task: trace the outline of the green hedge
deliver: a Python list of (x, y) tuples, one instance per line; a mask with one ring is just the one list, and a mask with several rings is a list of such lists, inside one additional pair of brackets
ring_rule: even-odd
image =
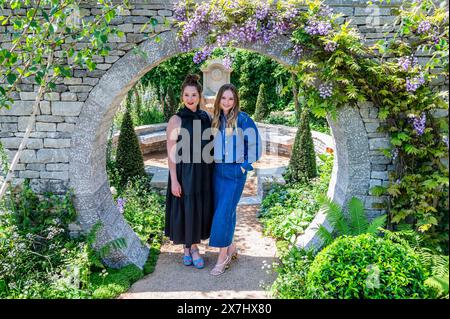
[(367, 234), (354, 237), (343, 236), (337, 239), (331, 244), (318, 253), (310, 268), (307, 278), (308, 298), (335, 299), (401, 299), (422, 298), (426, 297), (426, 289), (423, 282), (426, 278), (425, 272), (416, 254), (407, 246), (391, 242), (390, 240), (380, 238)]

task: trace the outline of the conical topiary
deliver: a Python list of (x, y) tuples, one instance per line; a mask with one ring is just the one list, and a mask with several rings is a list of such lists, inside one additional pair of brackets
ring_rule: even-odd
[(165, 120), (167, 121), (176, 113), (177, 109), (177, 104), (175, 98), (174, 92), (172, 88), (172, 86), (168, 85), (167, 90), (165, 98), (165, 103), (164, 112)]
[(131, 178), (145, 176), (143, 155), (140, 149), (138, 138), (134, 130), (134, 127), (130, 113), (130, 109), (127, 104), (127, 109), (122, 120), (116, 157), (116, 166), (120, 175), (120, 186), (124, 187)]
[(314, 145), (309, 124), (309, 109), (303, 108), (301, 115), (300, 124), (295, 139), (291, 157), (286, 176), (287, 181), (291, 183), (307, 183), (311, 179), (317, 176), (316, 158), (315, 156)]
[(259, 91), (256, 103), (256, 106), (254, 115), (254, 119), (256, 122), (260, 122), (263, 120), (267, 113), (267, 101), (265, 91), (265, 86), (263, 82), (259, 87)]

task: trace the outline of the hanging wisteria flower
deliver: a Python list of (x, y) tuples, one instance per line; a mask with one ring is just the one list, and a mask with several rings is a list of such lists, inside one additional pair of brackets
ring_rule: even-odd
[(295, 57), (301, 57), (303, 55), (304, 49), (302, 45), (296, 44), (295, 44), (293, 48), (293, 51), (292, 52)]
[(174, 5), (173, 10), (175, 19), (180, 22), (183, 22), (187, 20), (186, 11), (186, 2), (184, 1), (179, 1)]
[(324, 46), (324, 50), (328, 52), (333, 52), (335, 51), (337, 47), (337, 43), (333, 41), (330, 42), (329, 42)]
[(260, 20), (261, 21), (265, 19), (266, 19), (269, 14), (269, 10), (270, 10), (269, 6), (265, 3), (257, 7), (255, 11), (255, 15), (256, 19)]
[(330, 22), (326, 21), (320, 21), (316, 20), (312, 19), (314, 20), (309, 20), (307, 21), (307, 25), (305, 28), (306, 33), (310, 34), (311, 35), (321, 35), (323, 36), (328, 34), (332, 29)]
[(230, 70), (232, 67), (233, 60), (232, 60), (231, 56), (227, 55), (223, 58), (223, 64), (225, 67), (226, 68)]
[(412, 125), (418, 136), (419, 136), (423, 135), (426, 127), (426, 116), (425, 112), (422, 112), (420, 117), (413, 115), (414, 114), (409, 115), (409, 119), (411, 123), (412, 121)]
[(118, 198), (117, 202), (117, 206), (119, 210), (119, 211), (122, 215), (124, 211), (124, 207), (125, 205), (127, 200), (124, 198)]
[(429, 21), (421, 21), (419, 25), (417, 30), (419, 34), (429, 33), (428, 32), (430, 31), (431, 27), (431, 25)]
[(409, 92), (415, 92), (419, 87), (425, 83), (424, 75), (422, 74), (419, 75), (419, 76), (412, 78), (412, 79), (408, 77), (406, 80), (406, 90)]
[(319, 89), (319, 95), (324, 99), (325, 99), (332, 96), (333, 92), (333, 87), (331, 83), (324, 83), (320, 85), (319, 86), (318, 91)]
[(206, 46), (206, 47), (199, 51), (194, 54), (193, 61), (194, 63), (199, 64), (207, 59), (211, 54), (214, 48), (211, 46)]
[(416, 57), (412, 56), (405, 56), (407, 57), (403, 57), (399, 58), (398, 65), (406, 72), (413, 68), (418, 64), (418, 60)]

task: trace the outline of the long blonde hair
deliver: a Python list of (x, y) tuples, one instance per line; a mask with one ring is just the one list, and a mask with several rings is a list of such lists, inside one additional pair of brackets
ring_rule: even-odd
[(233, 129), (237, 127), (237, 117), (240, 111), (240, 107), (239, 98), (237, 90), (235, 86), (231, 84), (225, 84), (221, 86), (217, 94), (214, 104), (214, 113), (212, 121), (212, 127), (213, 131), (217, 131), (220, 126), (220, 119), (221, 109), (220, 102), (223, 95), (225, 91), (230, 90), (233, 94), (235, 103), (233, 108), (230, 111), (226, 117), (227, 119), (226, 131), (228, 136), (232, 133)]

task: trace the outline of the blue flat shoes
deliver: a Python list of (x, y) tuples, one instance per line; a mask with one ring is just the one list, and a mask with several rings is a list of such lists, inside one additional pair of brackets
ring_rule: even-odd
[[(204, 262), (203, 258), (199, 257), (201, 258), (195, 259), (197, 260), (192, 260), (192, 262), (195, 268), (200, 269), (204, 268)], [(193, 252), (199, 252), (199, 250), (197, 249), (193, 249), (195, 250), (191, 250), (191, 256)]]
[(193, 256), (189, 255), (190, 256), (184, 255), (183, 260), (183, 264), (186, 266), (191, 266), (193, 263), (192, 257)]

